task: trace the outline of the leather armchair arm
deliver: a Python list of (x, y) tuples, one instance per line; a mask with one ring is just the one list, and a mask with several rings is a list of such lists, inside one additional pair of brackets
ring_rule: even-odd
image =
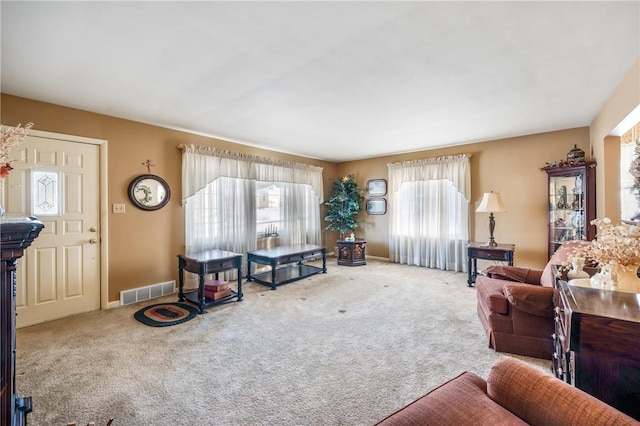
[(540, 286), (533, 286), (526, 284), (513, 283), (504, 286), (503, 291), (506, 297), (513, 308), (535, 315), (550, 317), (554, 317), (554, 306), (553, 301), (554, 289)]

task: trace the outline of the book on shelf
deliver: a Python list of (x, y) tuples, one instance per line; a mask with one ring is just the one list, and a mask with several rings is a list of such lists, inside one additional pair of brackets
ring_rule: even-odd
[(230, 288), (226, 288), (218, 291), (213, 292), (205, 290), (204, 294), (207, 299), (218, 300), (222, 299), (231, 295), (232, 294), (232, 290)]
[(205, 281), (205, 292), (209, 291), (210, 292), (215, 292), (230, 288), (229, 287), (229, 283), (226, 281), (217, 280), (213, 279), (215, 280), (209, 280)]

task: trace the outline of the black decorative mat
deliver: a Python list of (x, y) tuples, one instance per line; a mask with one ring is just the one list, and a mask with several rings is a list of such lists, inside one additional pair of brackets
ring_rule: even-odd
[(141, 309), (134, 314), (135, 319), (149, 326), (160, 327), (176, 325), (190, 320), (197, 316), (198, 310), (195, 308), (183, 303), (162, 303), (160, 304), (151, 305)]

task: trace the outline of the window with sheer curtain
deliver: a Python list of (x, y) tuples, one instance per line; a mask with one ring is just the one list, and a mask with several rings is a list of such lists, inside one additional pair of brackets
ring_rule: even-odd
[[(639, 181), (637, 167), (640, 162), (638, 158), (640, 151), (640, 123), (636, 123), (633, 127), (623, 134), (620, 139), (621, 143), (620, 150), (620, 184), (621, 220), (636, 220), (640, 214), (640, 190), (637, 185)], [(634, 170), (632, 175), (632, 164)]]
[(454, 271), (467, 271), (466, 250), (469, 240), (470, 168), (470, 154), (453, 156), (399, 163), (388, 164), (389, 177), (390, 217), (389, 248), (391, 261), (400, 263)]
[(244, 254), (248, 251), (255, 250), (258, 234), (263, 229), (257, 229), (257, 212), (263, 190), (270, 187), (277, 188), (279, 196), (276, 214), (281, 245), (302, 244), (321, 244), (320, 204), (322, 200), (322, 168), (303, 164), (229, 152), (206, 147), (183, 146), (182, 170), (183, 190), (183, 204), (185, 208), (185, 249), (187, 254), (212, 249), (220, 249)]

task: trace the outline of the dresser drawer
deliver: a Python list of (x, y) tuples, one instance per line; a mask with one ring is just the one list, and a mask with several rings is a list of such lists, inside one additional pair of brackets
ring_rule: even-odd
[(554, 343), (554, 353), (552, 354), (553, 370), (555, 377), (564, 381), (568, 382), (567, 370), (566, 357), (560, 345)]
[(305, 260), (309, 259), (313, 259), (318, 258), (322, 256), (323, 252), (322, 250), (318, 250), (316, 251), (305, 253), (304, 252), (303, 257)]
[(556, 291), (555, 290), (553, 299), (554, 305), (554, 316), (556, 327), (556, 333), (562, 344), (564, 351), (570, 351), (570, 342), (567, 336), (571, 336), (571, 312), (566, 303), (562, 294)]
[(559, 318), (556, 314), (555, 331), (553, 335), (552, 334), (554, 351), (552, 355), (553, 366), (553, 370), (556, 377), (570, 384), (571, 374), (569, 366), (570, 353), (568, 340), (559, 320)]
[(278, 264), (284, 264), (295, 263), (301, 261), (304, 257), (300, 254), (293, 254), (295, 255), (284, 256), (278, 259)]
[(510, 261), (510, 253), (508, 252), (494, 250), (490, 250), (474, 249), (474, 253), (476, 258), (482, 259), (489, 260)]
[(554, 318), (555, 322), (555, 334), (558, 340), (562, 345), (564, 351), (570, 350), (569, 341), (567, 336), (571, 335), (569, 333), (569, 320), (562, 310), (560, 310), (557, 306)]
[(233, 259), (228, 260), (214, 261), (208, 261), (206, 264), (207, 273), (214, 272), (226, 269), (232, 269), (237, 267), (237, 260)]

